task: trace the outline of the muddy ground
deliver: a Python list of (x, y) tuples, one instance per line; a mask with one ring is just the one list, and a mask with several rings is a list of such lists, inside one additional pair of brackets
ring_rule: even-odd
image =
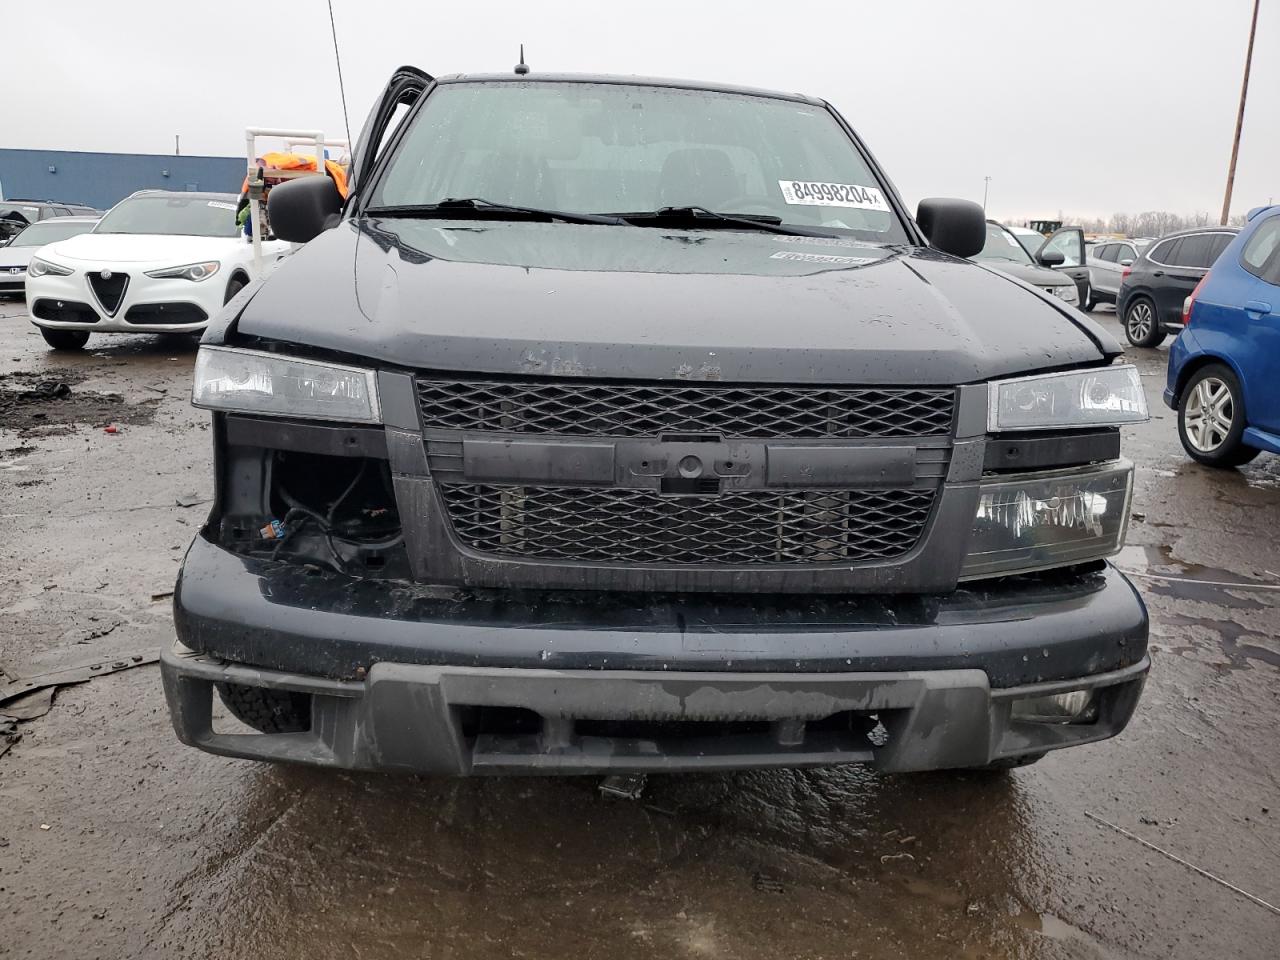
[[(1280, 954), (1280, 915), (1088, 818), (1098, 816), (1275, 905), (1280, 894), (1280, 458), (1265, 457), (1239, 472), (1209, 473), (1182, 456), (1171, 415), (1158, 402), (1167, 352), (1136, 351), (1156, 419), (1132, 431), (1126, 452), (1140, 464), (1130, 542), (1119, 564), (1136, 575), (1152, 612), (1154, 668), (1135, 721), (1120, 739), (1059, 753), (1001, 779), (957, 775), (881, 776), (859, 768), (651, 778), (640, 802), (602, 800), (591, 779), (448, 780), (327, 773), (217, 758), (179, 746), (168, 723), (156, 667), (146, 665), (60, 690), (50, 712), (1, 734), (0, 829), (0, 957), (370, 957), (1077, 958), (1225, 958), (1271, 960)], [(211, 492), (206, 418), (187, 406), (194, 343), (188, 338), (94, 336), (83, 355), (50, 355), (14, 305), (0, 303), (0, 669), (15, 677), (157, 651), (172, 638), (168, 595), (183, 551), (201, 522)]]

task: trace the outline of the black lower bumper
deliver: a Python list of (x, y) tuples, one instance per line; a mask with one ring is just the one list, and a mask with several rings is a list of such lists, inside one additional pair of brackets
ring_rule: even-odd
[[(174, 726), (183, 742), (217, 754), (345, 768), (441, 774), (648, 772), (806, 766), (864, 762), (891, 772), (981, 766), (991, 762), (1104, 739), (1121, 731), (1133, 713), (1148, 666), (1147, 659), (1123, 670), (1077, 680), (992, 691), (981, 670), (822, 674), (665, 673), (650, 671), (563, 671), (536, 669), (445, 667), (376, 663), (363, 681), (332, 681), (223, 663), (179, 647), (161, 657), (164, 682)], [(212, 687), (223, 682), (310, 694), (311, 726), (307, 732), (280, 734), (218, 733), (212, 729)], [(1088, 724), (1023, 723), (1010, 716), (1014, 700), (1070, 691), (1093, 690), (1098, 716)], [(525, 732), (467, 732), (463, 711), (489, 708), (526, 711), (540, 718), (536, 729)], [(667, 736), (673, 725), (684, 731), (701, 723), (717, 733)], [(630, 724), (632, 733), (592, 733), (612, 723)]]
[[(1112, 567), (1093, 574), (1006, 581), (937, 597), (771, 597), (521, 593), (444, 590), (398, 581), (348, 578), (300, 567), (241, 558), (197, 537), (186, 559), (174, 600), (179, 644), (161, 663), (175, 729), (184, 742), (221, 754), (352, 768), (448, 773), (673, 770), (868, 762), (891, 771), (970, 766), (1114, 736), (1134, 711), (1147, 666), (1147, 612), (1132, 586)], [(306, 733), (241, 735), (213, 732), (211, 696), (217, 682), (289, 690), (310, 695), (311, 727)], [(1010, 714), (1013, 701), (1081, 689), (1095, 689), (1096, 717), (1088, 723), (1056, 724), (1016, 721)], [(467, 719), (485, 711), (517, 711), (536, 720), (535, 727), (494, 731)]]

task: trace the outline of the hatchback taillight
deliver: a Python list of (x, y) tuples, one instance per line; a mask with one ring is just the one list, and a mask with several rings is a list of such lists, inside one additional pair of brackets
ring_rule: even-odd
[(1209, 272), (1207, 272), (1197, 284), (1190, 295), (1184, 300), (1182, 316), (1182, 321), (1184, 325), (1188, 325), (1191, 321), (1192, 308), (1201, 289), (1210, 276)]
[(1132, 272), (1132, 267), (1125, 267), (1122, 272), (1121, 280), (1123, 281), (1129, 277)]

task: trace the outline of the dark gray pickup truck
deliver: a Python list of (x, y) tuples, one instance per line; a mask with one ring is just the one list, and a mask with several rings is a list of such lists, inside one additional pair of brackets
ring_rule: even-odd
[[(1114, 340), (1076, 310), (1024, 283), (967, 260), (985, 241), (982, 210), (963, 200), (923, 200), (914, 219), (859, 137), (828, 103), (803, 96), (684, 82), (598, 76), (485, 75), (436, 78), (402, 67), (375, 106), (354, 152), (348, 200), (324, 177), (297, 179), (272, 191), (269, 212), (278, 237), (307, 243), (264, 282), (248, 286), (207, 329), (197, 360), (193, 402), (212, 411), (217, 501), (184, 560), (174, 599), (178, 643), (162, 657), (166, 698), (180, 739), (217, 754), (338, 767), (453, 774), (645, 772), (868, 762), (890, 771), (1008, 767), (1119, 733), (1134, 711), (1148, 666), (1146, 609), (1132, 586), (1105, 560), (1123, 544), (1133, 469), (1120, 455), (1120, 426), (1148, 416), (1141, 384)], [(214, 722), (213, 692), (253, 731)]]

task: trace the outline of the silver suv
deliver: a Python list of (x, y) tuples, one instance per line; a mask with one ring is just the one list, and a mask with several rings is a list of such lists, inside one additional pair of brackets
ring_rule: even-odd
[(1129, 267), (1154, 240), (1147, 238), (1132, 240), (1104, 241), (1093, 245), (1087, 249), (1086, 259), (1089, 275), (1089, 289), (1084, 308), (1091, 311), (1098, 303), (1116, 303), (1118, 292), (1125, 268)]

